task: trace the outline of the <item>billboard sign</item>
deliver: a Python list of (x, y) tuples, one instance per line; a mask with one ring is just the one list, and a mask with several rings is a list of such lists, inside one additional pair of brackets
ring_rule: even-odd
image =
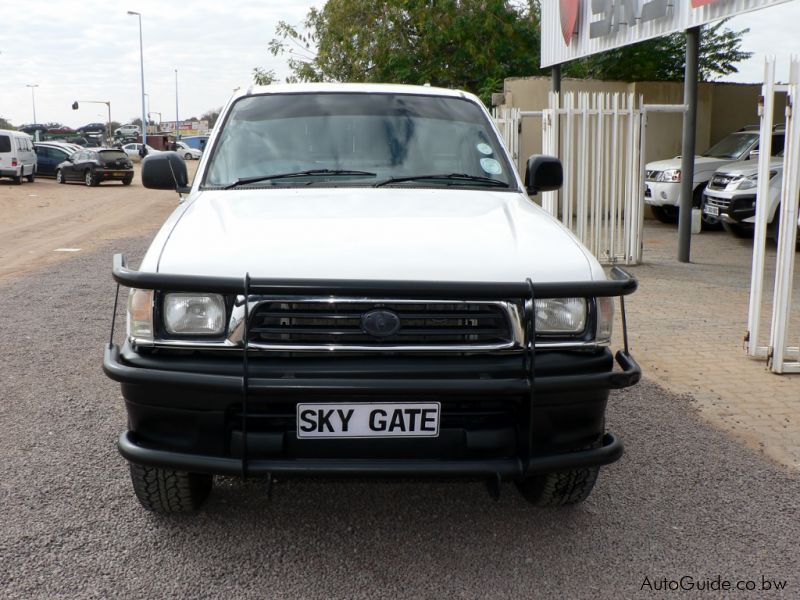
[(783, 3), (789, 0), (548, 0), (542, 3), (542, 32), (541, 67), (547, 67), (627, 45), (680, 31), (747, 12)]

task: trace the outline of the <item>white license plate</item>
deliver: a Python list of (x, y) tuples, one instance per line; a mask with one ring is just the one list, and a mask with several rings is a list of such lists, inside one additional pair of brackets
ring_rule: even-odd
[(395, 438), (404, 437), (437, 437), (439, 433), (440, 402), (428, 403), (353, 403), (343, 404), (321, 403), (302, 403), (297, 405), (297, 438), (362, 438), (385, 437)]
[(719, 216), (719, 208), (715, 206), (713, 206), (706, 204), (703, 209), (703, 213), (713, 216)]

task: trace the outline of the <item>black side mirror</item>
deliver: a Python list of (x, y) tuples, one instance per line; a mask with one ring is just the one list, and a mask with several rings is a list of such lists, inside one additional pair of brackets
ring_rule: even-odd
[(555, 191), (561, 188), (563, 183), (563, 168), (559, 159), (555, 157), (544, 155), (532, 155), (527, 162), (525, 177), (525, 184), (528, 194), (537, 194), (540, 192)]
[(189, 191), (187, 170), (184, 160), (177, 152), (160, 152), (156, 154), (151, 154), (142, 159), (142, 184), (147, 188), (154, 189), (165, 189), (174, 190), (180, 193), (185, 193)]

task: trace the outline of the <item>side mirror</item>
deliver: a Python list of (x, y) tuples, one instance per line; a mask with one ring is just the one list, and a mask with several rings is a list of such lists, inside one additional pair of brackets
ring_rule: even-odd
[(760, 151), (756, 149), (749, 151), (749, 158), (751, 159), (755, 159), (759, 157)]
[(180, 193), (185, 193), (189, 191), (187, 169), (184, 160), (180, 155), (174, 152), (162, 152), (149, 155), (143, 158), (141, 176), (143, 185), (150, 189), (163, 189), (174, 190)]
[(563, 168), (559, 159), (555, 157), (543, 155), (532, 155), (527, 162), (525, 177), (525, 184), (528, 194), (537, 194), (540, 192), (555, 191), (561, 188), (563, 181)]

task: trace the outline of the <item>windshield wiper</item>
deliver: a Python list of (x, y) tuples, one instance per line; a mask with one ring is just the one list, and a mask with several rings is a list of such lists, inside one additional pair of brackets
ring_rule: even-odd
[(351, 176), (376, 177), (376, 173), (366, 171), (352, 170), (313, 169), (300, 171), (269, 175), (243, 178), (221, 188), (226, 190), (236, 187), (269, 180), (298, 177), (322, 175)]
[(380, 187), (395, 183), (429, 179), (464, 182), (472, 182), (491, 185), (497, 187), (510, 187), (507, 183), (487, 177), (471, 175), (462, 173), (451, 173), (449, 174), (434, 174), (420, 175), (401, 177), (392, 177), (375, 183), (373, 187)]

